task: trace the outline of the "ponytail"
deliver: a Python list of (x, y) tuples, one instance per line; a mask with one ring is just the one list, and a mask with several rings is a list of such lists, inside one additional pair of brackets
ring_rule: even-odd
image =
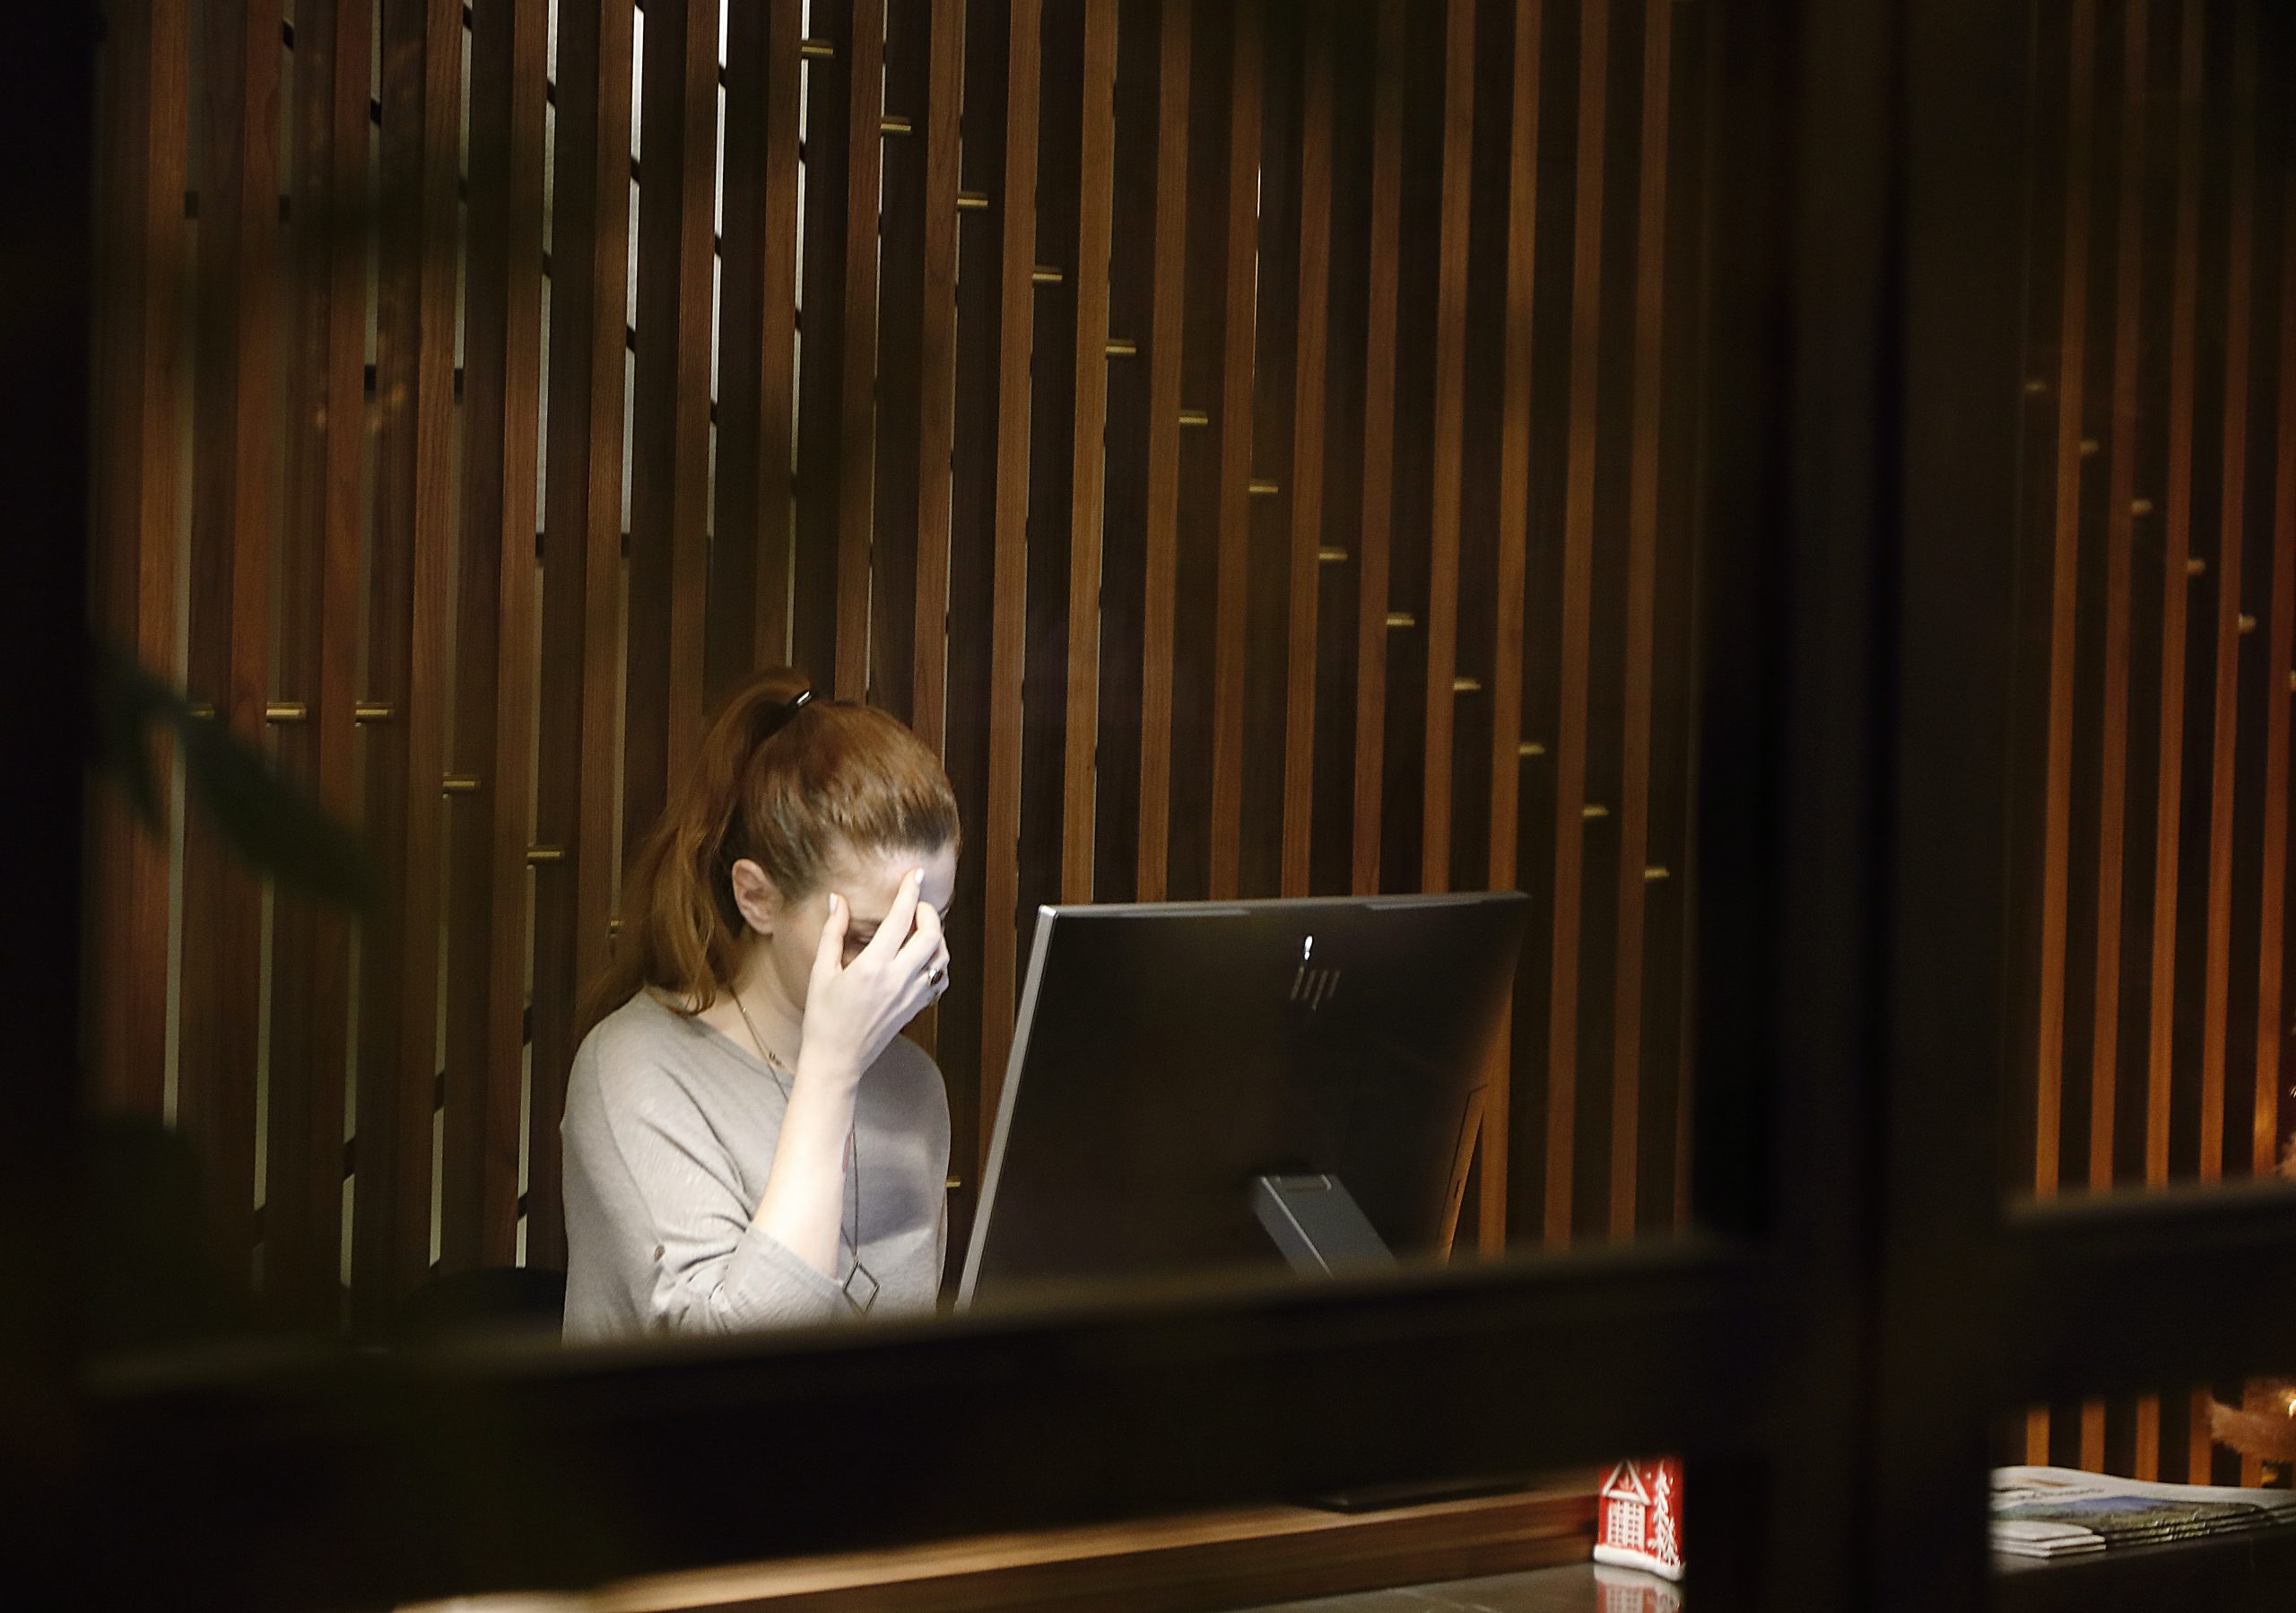
[(620, 938), (583, 1016), (586, 1030), (642, 990), (650, 990), (677, 1012), (698, 1013), (732, 985), (750, 931), (732, 896), (731, 868), (745, 857), (760, 864), (786, 899), (800, 902), (818, 889), (834, 861), (848, 850), (931, 852), (960, 840), (954, 792), (933, 753), (896, 719), (876, 708), (812, 698), (804, 674), (781, 667), (760, 673), (735, 691), (709, 726), (697, 760), (625, 874)]

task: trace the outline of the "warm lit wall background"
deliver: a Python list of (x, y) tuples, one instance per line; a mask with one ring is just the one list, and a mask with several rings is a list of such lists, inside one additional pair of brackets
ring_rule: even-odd
[[(2013, 1145), (2013, 1191), (2039, 1194), (2250, 1176), (2271, 1170), (2295, 1122), (2288, 948), (2290, 701), (2296, 693), (2296, 212), (2287, 85), (2258, 83), (2258, 30), (2289, 22), (2259, 0), (2055, 0), (2034, 8), (2035, 157), (2029, 188), (2023, 636), (2015, 894), (2021, 915)], [(2209, 1448), (2203, 1392), (2037, 1412), (2016, 1443), (2017, 1456), (2182, 1480), (2239, 1482), (2241, 1463)]]
[(1039, 902), (1518, 885), (1534, 897), (1508, 1084), (1489, 1118), (1474, 1198), (1483, 1242), (1610, 1235), (1673, 1221), (1682, 1182), (1703, 300), (1713, 0), (1363, 0), (1342, 5), (1131, 0), (117, 0), (107, 19), (99, 588), (101, 624), (366, 830), (393, 900), (361, 930), (240, 874), (196, 820), (154, 840), (99, 806), (89, 1056), (101, 1103), (174, 1119), (203, 1156), (209, 1246), (291, 1321), (382, 1325), (430, 1270), (562, 1259), (555, 1128), (578, 993), (611, 946), (618, 866), (691, 752), (713, 693), (752, 667), (794, 658), (828, 688), (900, 712), (947, 757), (969, 833), (953, 927), (957, 986), (923, 1034), (950, 1081), (961, 1220), (1010, 1035), (1016, 972)]

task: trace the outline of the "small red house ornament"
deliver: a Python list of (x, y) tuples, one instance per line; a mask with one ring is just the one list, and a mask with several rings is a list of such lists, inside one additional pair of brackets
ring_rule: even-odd
[(1597, 1563), (1642, 1570), (1674, 1581), (1683, 1578), (1683, 1565), (1681, 1546), (1681, 1491), (1683, 1470), (1679, 1459), (1620, 1462), (1613, 1468), (1599, 1490), (1597, 1535), (1592, 1556)]

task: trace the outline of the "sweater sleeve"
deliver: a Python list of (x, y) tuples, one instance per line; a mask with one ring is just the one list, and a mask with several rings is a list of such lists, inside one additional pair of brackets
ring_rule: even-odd
[[(845, 1314), (839, 1286), (758, 1226), (732, 1162), (692, 1097), (665, 1069), (642, 1059), (620, 1066), (608, 1077), (593, 1060), (570, 1081), (565, 1126), (570, 1235), (579, 1224), (602, 1245), (587, 1263), (609, 1291), (596, 1296), (597, 1310), (657, 1331), (722, 1333), (822, 1323)], [(578, 1215), (572, 1197), (578, 1190), (596, 1199)], [(578, 1332), (570, 1290), (570, 1338)]]

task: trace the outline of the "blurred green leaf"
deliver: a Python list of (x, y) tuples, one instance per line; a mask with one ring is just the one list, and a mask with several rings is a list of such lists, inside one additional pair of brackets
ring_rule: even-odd
[(238, 859), (255, 871), (315, 898), (363, 911), (372, 910), (377, 894), (372, 861), (361, 835), (335, 820), (309, 792), (281, 775), (264, 754), (238, 737), (225, 725), (195, 710), (184, 696), (126, 655), (99, 645), (92, 678), (91, 767), (121, 789), (142, 820), (156, 830), (163, 826), (162, 796), (152, 765), (154, 735), (162, 729), (172, 736), (181, 757), (189, 806), (211, 825)]

